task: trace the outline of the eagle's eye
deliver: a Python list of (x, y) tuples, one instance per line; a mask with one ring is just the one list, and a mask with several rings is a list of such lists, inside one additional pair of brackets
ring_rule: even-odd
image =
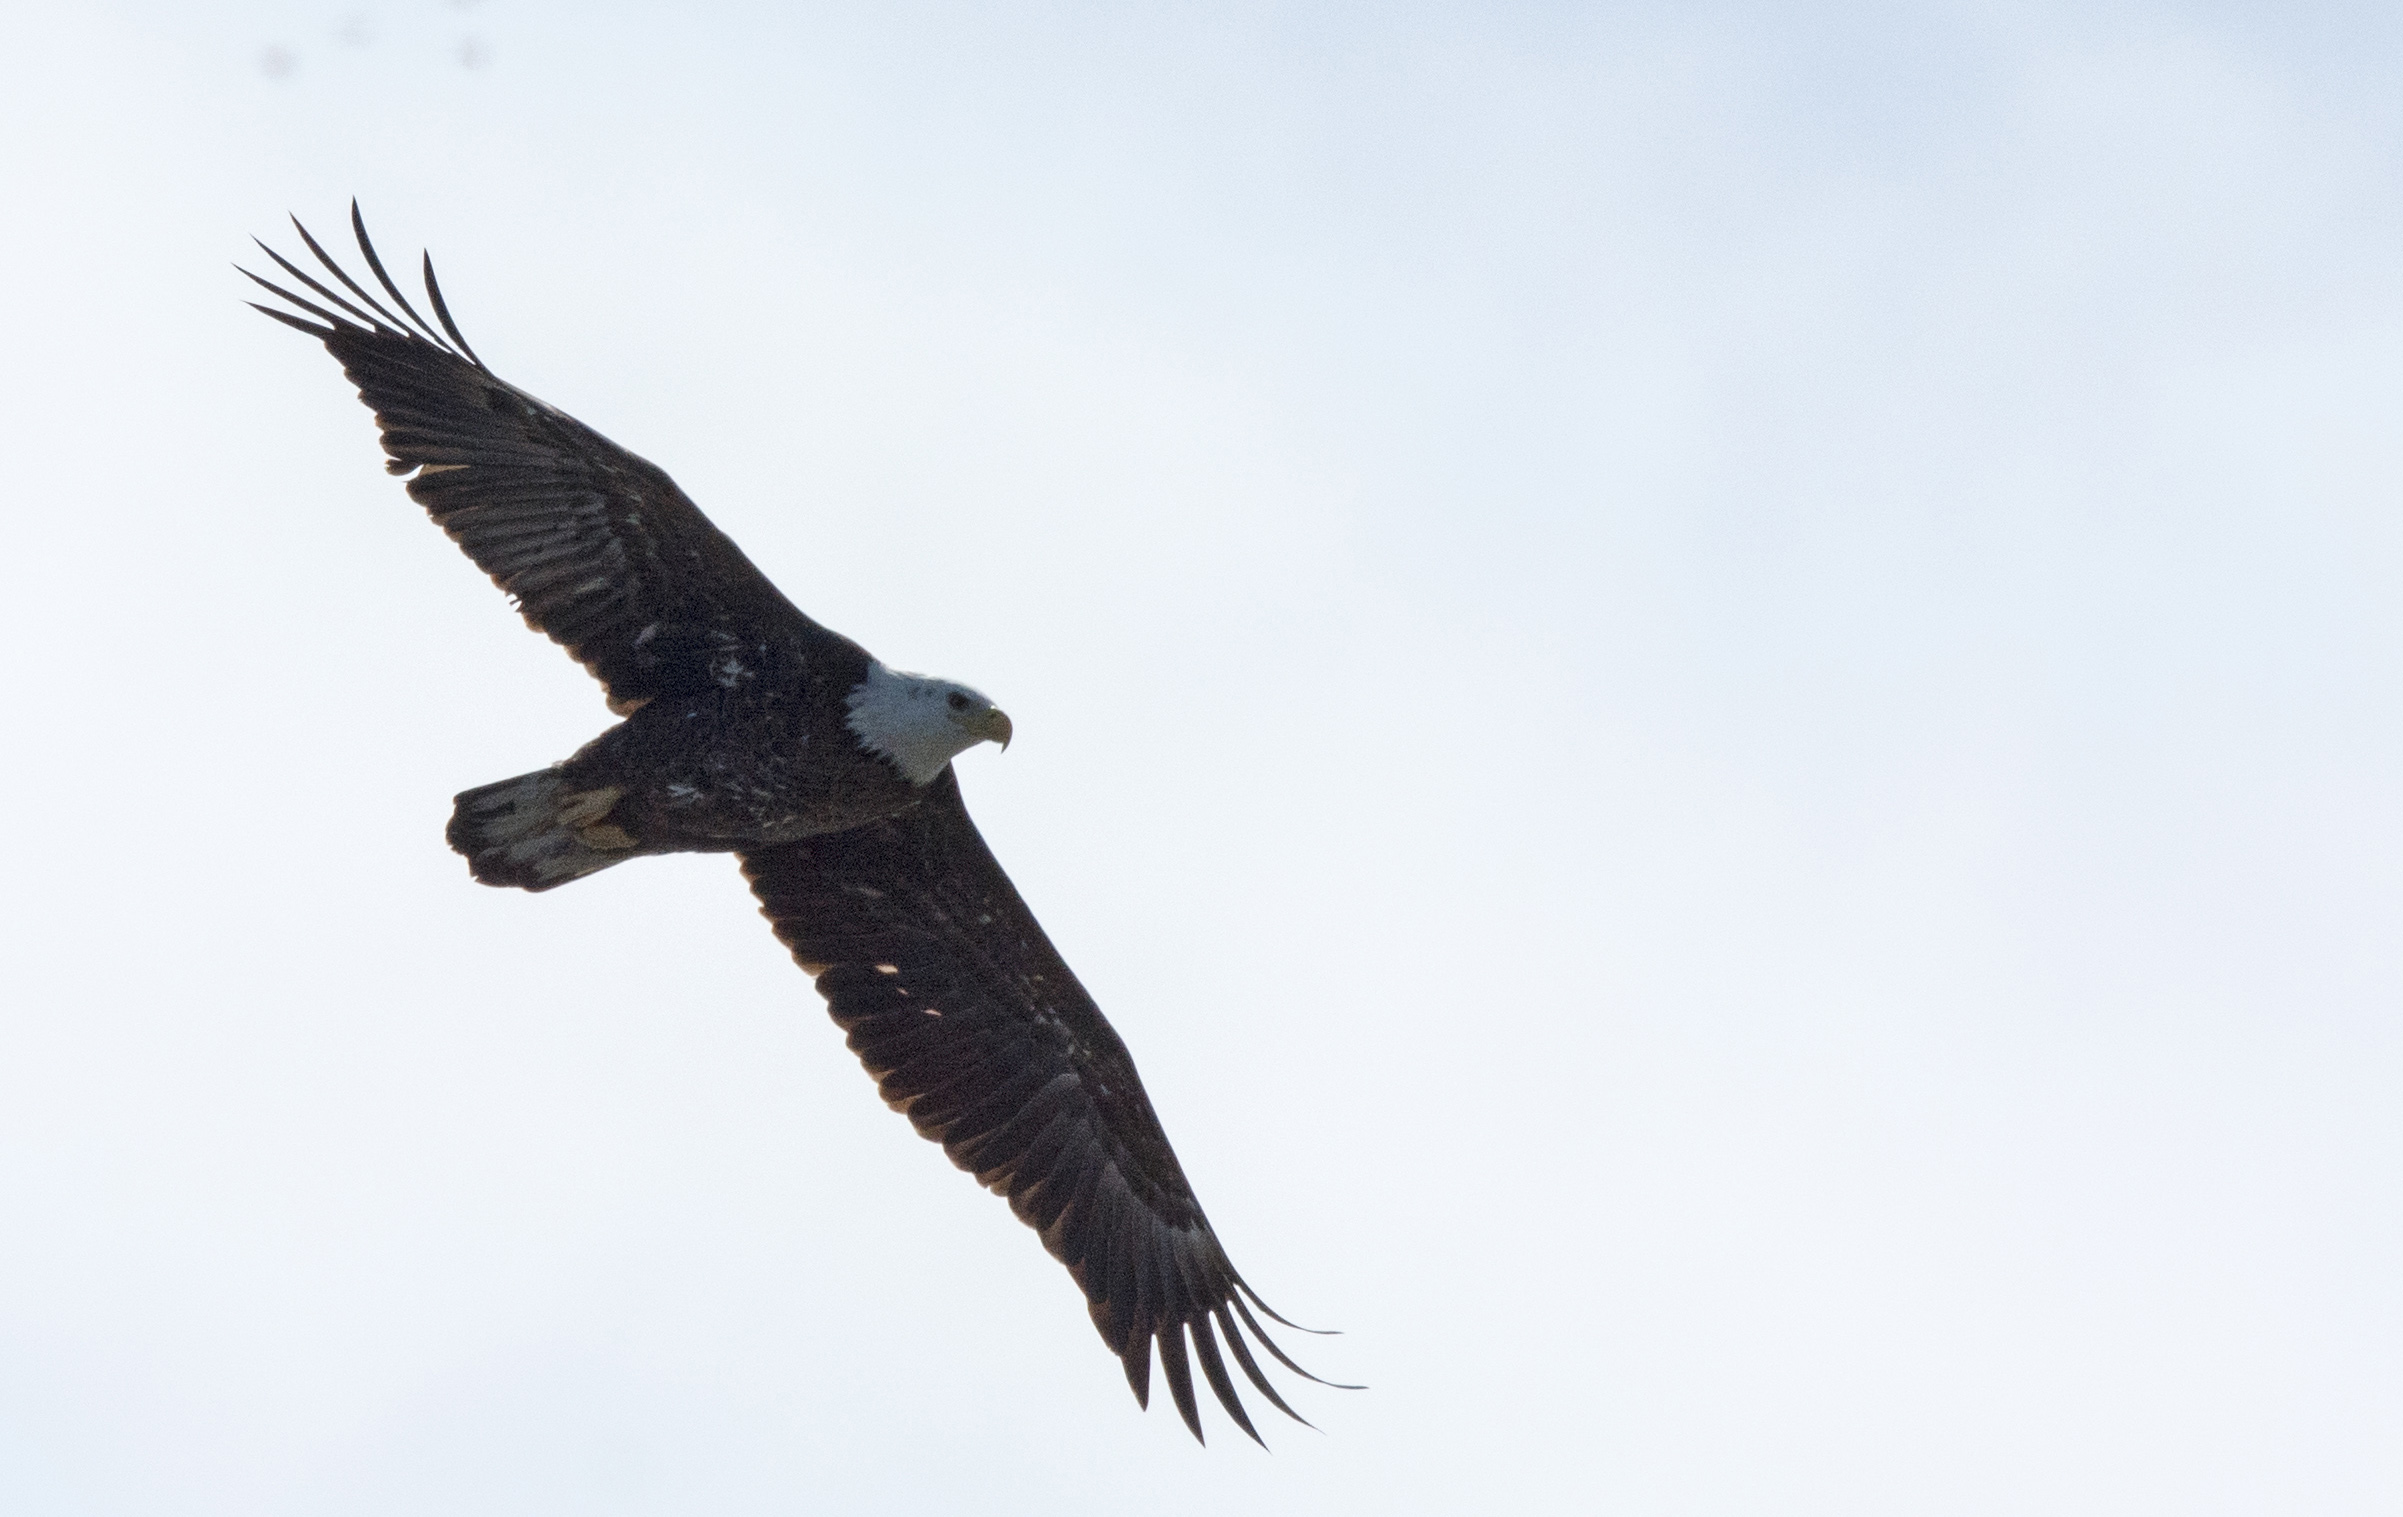
[(963, 711), (967, 709), (970, 703), (967, 697), (962, 693), (955, 691), (948, 694), (947, 701), (950, 708), (955, 711)]

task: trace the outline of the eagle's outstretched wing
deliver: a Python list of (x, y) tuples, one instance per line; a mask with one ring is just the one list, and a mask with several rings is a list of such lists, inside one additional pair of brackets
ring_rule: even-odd
[(418, 314), (377, 258), (354, 201), (351, 223), (368, 268), (401, 314), (396, 315), (343, 270), (295, 219), (302, 241), (341, 288), (339, 292), (261, 242), (266, 255), (324, 304), (242, 271), (315, 322), (262, 304), (255, 308), (324, 342), (375, 414), (392, 474), (412, 474), (407, 491), (514, 600), (527, 623), (563, 646), (605, 685), (611, 710), (623, 715), (656, 696), (704, 691), (763, 643), (837, 638), (796, 609), (657, 467), (493, 374), (459, 335), (426, 259), (423, 279), (440, 331)]
[(1121, 1041), (1048, 940), (973, 826), (948, 768), (910, 812), (860, 828), (742, 854), (744, 871), (777, 935), (809, 973), (887, 1102), (1013, 1208), (1082, 1286), (1101, 1337), (1120, 1358), (1138, 1401), (1147, 1404), (1153, 1342), (1183, 1420), (1201, 1438), (1186, 1343), (1229, 1416), (1259, 1440), (1229, 1376), (1211, 1324), (1248, 1378), (1272, 1404), (1301, 1421), (1270, 1384), (1246, 1344), (1244, 1328), (1285, 1366), (1314, 1380), (1264, 1335), (1252, 1308), (1283, 1323), (1237, 1274), (1194, 1197)]

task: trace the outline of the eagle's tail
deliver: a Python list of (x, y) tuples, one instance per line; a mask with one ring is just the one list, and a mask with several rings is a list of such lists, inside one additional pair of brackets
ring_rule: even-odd
[(560, 766), (556, 766), (460, 793), (446, 835), (452, 848), (469, 859), (472, 876), (482, 884), (545, 891), (641, 853), (639, 841), (609, 819), (610, 811), (625, 792), (619, 787), (572, 790)]

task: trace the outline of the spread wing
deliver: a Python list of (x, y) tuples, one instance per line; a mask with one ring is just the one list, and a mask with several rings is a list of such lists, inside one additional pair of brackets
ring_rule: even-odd
[(655, 696), (705, 691), (762, 643), (834, 638), (797, 610), (699, 510), (664, 472), (564, 413), (494, 376), (459, 335), (426, 260), (423, 276), (439, 332), (412, 307), (377, 258), (354, 202), (351, 222), (367, 266), (401, 315), (396, 315), (343, 270), (295, 219), (302, 240), (345, 294), (261, 243), (280, 269), (326, 304), (242, 271), (312, 320), (264, 305), (255, 308), (324, 342), (375, 415), (392, 474), (412, 474), (407, 491), (515, 602), (528, 625), (562, 645), (605, 685), (611, 709), (622, 716)]
[(1092, 1318), (1146, 1406), (1154, 1341), (1179, 1412), (1198, 1440), (1201, 1434), (1186, 1345), (1227, 1413), (1257, 1442), (1258, 1437), (1229, 1377), (1212, 1325), (1252, 1384), (1277, 1408), (1300, 1420), (1259, 1370), (1243, 1329), (1290, 1369), (1315, 1381), (1266, 1337), (1252, 1309), (1283, 1322), (1238, 1275), (1198, 1205), (1121, 1042), (1044, 934), (970, 821), (948, 768), (913, 811), (869, 826), (742, 854), (744, 871), (776, 933), (810, 974), (884, 1098), (1033, 1227), (1086, 1293)]

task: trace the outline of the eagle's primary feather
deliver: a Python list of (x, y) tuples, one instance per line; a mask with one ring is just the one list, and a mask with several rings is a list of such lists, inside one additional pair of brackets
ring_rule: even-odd
[(462, 793), (449, 835), (480, 881), (542, 890), (646, 852), (734, 851), (775, 932), (809, 973), (886, 1101), (1031, 1225), (1083, 1290), (1094, 1322), (1146, 1406), (1154, 1347), (1183, 1422), (1202, 1437), (1191, 1362), (1243, 1432), (1258, 1440), (1219, 1345), (1270, 1404), (1300, 1420), (1262, 1371), (1249, 1341), (1311, 1380), (1260, 1328), (1271, 1312), (1234, 1269), (1188, 1185), (1123, 1044), (1046, 937), (969, 820), (949, 758), (979, 741), (1008, 741), (1009, 719), (971, 688), (893, 671), (795, 608), (658, 468), (493, 374), (464, 340), (426, 260), (428, 323), (386, 271), (353, 204), (352, 231), (382, 300), (358, 282), (295, 220), (302, 242), (339, 289), (261, 242), (268, 258), (315, 299), (249, 273), (291, 309), (255, 308), (325, 343), (376, 417), (391, 473), (540, 630), (600, 679), (618, 724), (558, 766)]
[[(255, 308), (322, 339), (376, 416), (391, 473), (410, 475), (407, 491), (517, 605), (529, 626), (562, 645), (604, 684), (611, 709), (622, 715), (651, 698), (709, 687), (721, 652), (767, 639), (830, 637), (789, 602), (661, 470), (557, 409), (499, 379), (466, 350), (426, 262), (427, 289), (450, 341), (419, 319), (411, 327), (368, 294), (300, 227), (304, 244), (367, 309), (344, 299), (263, 242), (260, 246), (283, 270), (349, 315), (327, 310), (251, 274), (271, 291), (326, 322), (322, 327), (262, 305)], [(370, 253), (369, 265), (401, 310), (416, 315)], [(371, 247), (354, 204), (354, 226), (363, 252)]]

